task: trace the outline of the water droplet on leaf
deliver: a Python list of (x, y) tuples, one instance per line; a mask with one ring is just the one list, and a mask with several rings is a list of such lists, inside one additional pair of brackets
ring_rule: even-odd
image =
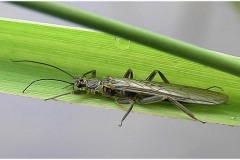
[(121, 49), (125, 50), (129, 48), (131, 44), (131, 41), (129, 40), (124, 39), (116, 36), (115, 38), (115, 42), (117, 46)]

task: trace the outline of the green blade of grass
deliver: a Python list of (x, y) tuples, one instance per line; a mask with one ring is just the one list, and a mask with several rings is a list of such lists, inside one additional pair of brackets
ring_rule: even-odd
[[(216, 106), (211, 106), (191, 104), (183, 104), (198, 118), (207, 122), (240, 126), (240, 104), (239, 100), (240, 84), (239, 77), (196, 63), (163, 52), (103, 33), (92, 31), (66, 27), (54, 26), (18, 21), (4, 19), (0, 19), (0, 92), (5, 93), (23, 96), (39, 98), (43, 99), (71, 91), (71, 88), (60, 89), (67, 84), (59, 82), (52, 82), (48, 81), (36, 83), (23, 94), (22, 91), (26, 86), (34, 80), (42, 78), (55, 78), (73, 82), (71, 77), (55, 69), (40, 65), (28, 63), (13, 63), (8, 59), (19, 60), (25, 59), (39, 61), (57, 66), (67, 71), (76, 76), (93, 69), (97, 69), (97, 78), (102, 79), (105, 75), (110, 75), (114, 77), (122, 77), (128, 68), (134, 70), (134, 79), (145, 79), (154, 69), (158, 69), (162, 71), (171, 83), (186, 85), (203, 88), (207, 88), (211, 86), (218, 86), (223, 88), (223, 92), (229, 96), (229, 100), (227, 104)], [(64, 102), (84, 104), (92, 106), (102, 107), (114, 109), (127, 109), (129, 105), (117, 105), (113, 100), (103, 97), (97, 97), (90, 95), (70, 95), (57, 99)], [(190, 119), (187, 115), (177, 109), (166, 101), (160, 103), (145, 105), (136, 105), (133, 110), (135, 112), (154, 115)], [(161, 81), (159, 77), (155, 77), (155, 81)], [(235, 60), (240, 60), (236, 56)]]
[(142, 29), (126, 24), (113, 20), (84, 11), (79, 9), (64, 5), (56, 3), (48, 2), (10, 2), (12, 3), (38, 11), (73, 22), (79, 24), (83, 25), (102, 31), (125, 38), (130, 40), (165, 52), (171, 54), (184, 58), (218, 69), (235, 75), (239, 77), (240, 75), (240, 62), (233, 58), (224, 54), (202, 48), (167, 37)]

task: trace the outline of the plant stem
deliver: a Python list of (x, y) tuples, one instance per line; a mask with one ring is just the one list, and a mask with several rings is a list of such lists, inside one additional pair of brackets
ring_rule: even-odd
[(240, 75), (240, 63), (239, 59), (217, 52), (204, 49), (181, 41), (170, 38), (142, 29), (126, 24), (97, 15), (81, 10), (71, 7), (60, 4), (49, 2), (10, 2), (12, 3), (35, 10), (57, 17), (86, 26), (124, 38), (145, 45), (165, 52), (171, 54), (197, 62), (214, 68), (220, 70), (230, 73), (239, 77)]

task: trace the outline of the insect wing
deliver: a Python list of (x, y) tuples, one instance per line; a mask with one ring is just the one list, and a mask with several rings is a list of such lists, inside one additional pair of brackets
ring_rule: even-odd
[(221, 104), (226, 102), (228, 98), (225, 94), (205, 89), (198, 88), (189, 86), (179, 85), (167, 83), (163, 83), (151, 81), (145, 81), (137, 80), (114, 78), (110, 78), (109, 84), (110, 84), (112, 88), (119, 90), (132, 92), (149, 96), (150, 95), (165, 95), (173, 98), (177, 101), (185, 102), (190, 103), (201, 104), (216, 105)]
[(225, 103), (228, 99), (228, 96), (222, 93), (199, 88), (188, 86), (179, 85), (171, 84), (164, 84), (164, 87), (163, 87), (165, 91), (169, 92), (169, 95), (171, 95), (171, 97), (175, 98), (175, 100), (183, 102), (199, 104), (216, 105)]
[(150, 86), (145, 84), (150, 81), (143, 81), (133, 80), (125, 78), (119, 79), (121, 78), (113, 78), (109, 77), (110, 79), (108, 84), (108, 88), (109, 87), (113, 89), (124, 91), (135, 92), (135, 93), (151, 95), (159, 95), (159, 91), (156, 90), (156, 91)]

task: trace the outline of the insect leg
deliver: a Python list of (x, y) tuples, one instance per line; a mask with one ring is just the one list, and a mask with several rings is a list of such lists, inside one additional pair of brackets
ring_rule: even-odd
[(159, 70), (155, 70), (145, 79), (148, 81), (152, 81), (152, 79), (156, 76), (157, 72), (161, 78), (162, 79), (164, 83), (169, 83), (169, 82), (165, 76), (163, 75), (164, 74), (159, 71)]
[(206, 89), (209, 90), (213, 88), (217, 88), (223, 91), (224, 90), (220, 87), (216, 86), (212, 86)]
[(130, 69), (128, 69), (124, 75), (123, 78), (128, 78), (133, 79), (133, 71)]
[(138, 100), (137, 103), (142, 104), (147, 104), (154, 103), (162, 101), (168, 97), (165, 96), (149, 96), (151, 97), (146, 97)]
[(73, 91), (69, 92), (55, 96), (50, 98), (44, 99), (46, 102), (48, 100), (57, 98), (63, 96), (70, 94), (73, 94)]
[(120, 125), (119, 126), (121, 127), (123, 122), (129, 114), (131, 111), (134, 105), (134, 101), (132, 99), (122, 98), (120, 99), (115, 99), (116, 102), (120, 104), (130, 104), (130, 107), (122, 118), (121, 121)]
[(81, 94), (80, 91), (72, 91), (70, 92), (64, 93), (50, 98), (44, 99), (46, 101), (52, 99), (56, 99), (56, 98), (70, 94)]
[(91, 78), (96, 78), (96, 70), (93, 70), (89, 71), (83, 74), (82, 77), (87, 76), (85, 75), (91, 74)]
[(203, 123), (207, 123), (205, 122), (204, 122), (198, 119), (193, 115), (191, 111), (186, 108), (181, 104), (177, 101), (173, 99), (170, 97), (166, 98), (175, 106), (179, 109), (183, 111), (185, 113), (192, 118)]
[(45, 79), (40, 79), (32, 81), (22, 92), (24, 93), (31, 85), (39, 81), (58, 81), (70, 84), (71, 85), (72, 85), (74, 84), (63, 80), (48, 78), (43, 78)]

